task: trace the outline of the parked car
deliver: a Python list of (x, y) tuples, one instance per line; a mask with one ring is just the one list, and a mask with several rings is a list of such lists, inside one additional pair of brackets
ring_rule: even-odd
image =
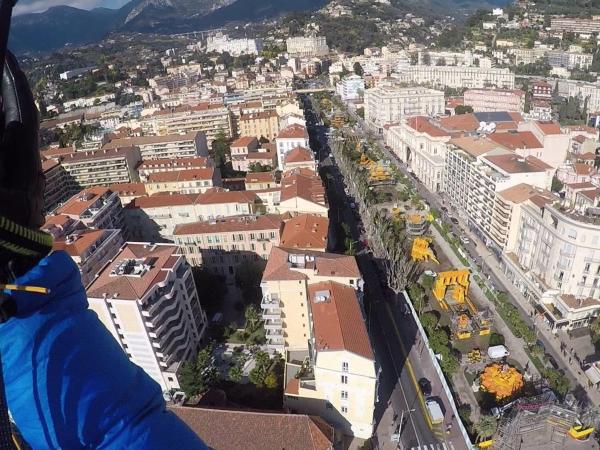
[(465, 245), (471, 242), (469, 238), (467, 236), (463, 235), (460, 238), (460, 242)]
[(454, 217), (450, 217), (450, 220), (453, 224), (458, 225), (459, 223), (458, 219)]
[(418, 382), (421, 391), (425, 397), (427, 397), (431, 395), (432, 389), (431, 384), (429, 380), (425, 378), (420, 378)]

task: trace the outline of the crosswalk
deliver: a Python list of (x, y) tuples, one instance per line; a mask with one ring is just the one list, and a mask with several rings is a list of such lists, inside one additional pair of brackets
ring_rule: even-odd
[(454, 446), (451, 442), (445, 443), (447, 442), (441, 442), (443, 443), (427, 444), (422, 445), (415, 447), (411, 447), (411, 449), (409, 450), (454, 450)]

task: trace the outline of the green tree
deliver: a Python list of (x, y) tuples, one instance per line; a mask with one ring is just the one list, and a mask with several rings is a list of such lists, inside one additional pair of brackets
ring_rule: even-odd
[(408, 291), (409, 296), (416, 311), (420, 314), (423, 309), (426, 306), (428, 299), (424, 292), (422, 288), (418, 283), (413, 282), (409, 284)]
[(444, 57), (440, 57), (436, 62), (436, 66), (446, 66), (446, 59)]
[(241, 368), (237, 365), (235, 365), (230, 368), (228, 372), (228, 379), (234, 382), (240, 382), (243, 377), (243, 372)]
[(438, 324), (438, 318), (436, 314), (432, 312), (426, 312), (420, 316), (420, 321), (427, 334), (430, 335)]
[(364, 73), (364, 71), (360, 63), (358, 61), (356, 62), (355, 62), (353, 66), (353, 70), (355, 74), (362, 77)]
[(470, 113), (473, 113), (473, 108), (470, 106), (463, 105), (459, 105), (455, 107), (455, 112), (458, 116), (459, 115)]
[(270, 389), (275, 389), (278, 387), (279, 383), (278, 378), (276, 374), (272, 372), (268, 373), (264, 380), (264, 386)]
[(485, 416), (485, 415), (480, 418), (479, 422), (475, 423), (473, 427), (475, 432), (477, 433), (477, 437), (476, 441), (479, 442), (486, 440), (492, 437), (495, 433), (497, 429), (498, 424), (497, 419), (493, 416)]
[(257, 163), (251, 163), (249, 166), (249, 172), (254, 172), (252, 173), (261, 172), (268, 172), (272, 171), (272, 167), (268, 165), (262, 165), (261, 163), (255, 162)]
[(431, 57), (429, 53), (428, 52), (424, 52), (422, 55), (422, 57), (421, 61), (423, 65), (431, 65)]
[(258, 351), (255, 356), (255, 368), (250, 371), (249, 375), (249, 379), (252, 383), (258, 387), (263, 387), (265, 384), (265, 380), (269, 372), (269, 367), (271, 363), (269, 356), (266, 352), (262, 351)]
[(544, 371), (543, 375), (546, 379), (550, 388), (560, 397), (564, 397), (568, 393), (570, 389), (570, 383), (567, 377), (560, 371), (553, 368), (549, 368)]
[(552, 180), (551, 189), (554, 192), (559, 192), (563, 189), (564, 185), (555, 175)]
[(444, 350), (447, 350), (449, 341), (448, 333), (442, 328), (432, 330), (429, 336), (429, 342), (432, 349), (435, 353), (442, 354), (444, 353)]
[(439, 353), (442, 355), (442, 359), (440, 363), (441, 370), (446, 374), (446, 376), (450, 377), (457, 372), (460, 366), (460, 363), (455, 351), (447, 347), (445, 347), (443, 351)]
[(213, 348), (212, 343), (198, 353), (196, 360), (184, 363), (179, 375), (179, 380), (183, 391), (188, 397), (192, 397), (200, 395), (204, 393), (218, 381), (218, 370), (215, 363), (215, 360), (212, 354)]
[(248, 305), (245, 310), (245, 316), (246, 324), (245, 328), (247, 332), (252, 333), (256, 331), (260, 325), (261, 317), (256, 306), (252, 305)]
[(492, 334), (491, 332), (489, 344), (491, 346), (501, 345), (504, 345), (505, 341), (504, 336), (501, 334), (493, 332)]
[(596, 344), (600, 343), (600, 316), (598, 316), (590, 323), (589, 328), (592, 339), (595, 345)]
[(223, 167), (229, 159), (231, 155), (230, 148), (230, 141), (222, 130), (217, 133), (212, 143), (211, 153), (216, 166), (220, 168), (224, 168)]

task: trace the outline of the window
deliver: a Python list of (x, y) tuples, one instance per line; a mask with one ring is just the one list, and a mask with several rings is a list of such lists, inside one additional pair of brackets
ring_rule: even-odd
[(342, 406), (341, 408), (341, 412), (343, 413), (347, 413), (348, 412), (348, 408), (346, 406)]
[(346, 391), (341, 391), (341, 399), (344, 400), (348, 400), (348, 392)]
[(348, 384), (348, 379), (347, 375), (341, 375), (341, 383), (344, 384)]
[(342, 372), (348, 372), (348, 362), (342, 362)]
[(585, 265), (584, 272), (589, 272), (590, 270), (590, 263), (586, 263)]

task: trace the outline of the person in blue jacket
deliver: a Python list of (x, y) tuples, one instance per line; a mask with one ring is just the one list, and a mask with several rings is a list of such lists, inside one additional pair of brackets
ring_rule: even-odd
[(44, 221), (43, 208), (44, 181), (38, 148), (38, 124), (37, 111), (28, 85), (13, 56), (8, 53), (2, 81), (2, 94), (4, 123), (0, 145), (0, 307), (0, 356), (7, 404), (12, 417), (23, 438), (33, 449), (207, 449), (202, 441), (165, 406), (160, 387), (139, 367), (132, 363), (93, 311), (89, 309), (86, 295), (77, 266), (64, 251), (52, 252), (52, 237), (38, 230)]

